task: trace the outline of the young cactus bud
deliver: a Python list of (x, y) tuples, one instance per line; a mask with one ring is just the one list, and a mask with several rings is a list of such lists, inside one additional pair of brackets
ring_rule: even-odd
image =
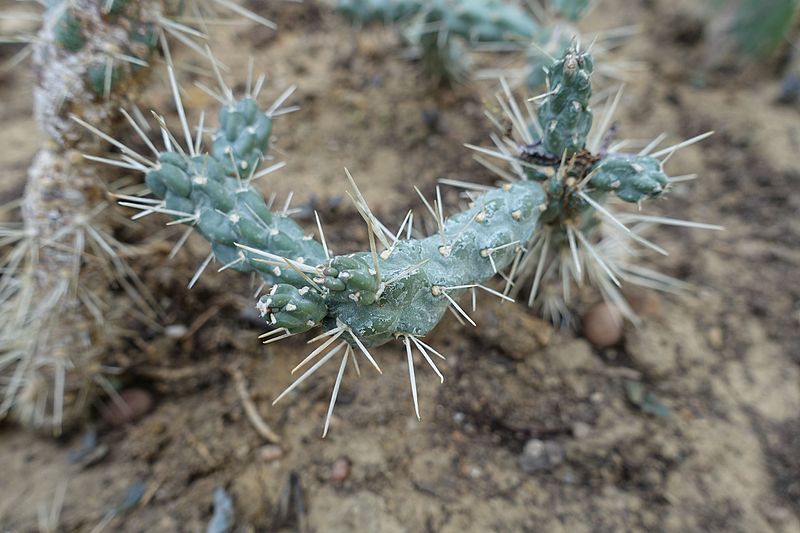
[(559, 158), (564, 154), (568, 157), (583, 148), (592, 125), (592, 114), (588, 104), (591, 94), (591, 76), (593, 69), (592, 57), (587, 53), (582, 53), (576, 48), (572, 48), (553, 64), (547, 74), (548, 89), (550, 94), (538, 111), (538, 119), (544, 130), (543, 145), (546, 150)]
[(347, 256), (338, 256), (331, 260), (328, 266), (323, 269), (324, 277), (319, 280), (330, 290), (330, 298), (335, 301), (344, 301), (348, 299), (368, 305), (374, 303), (377, 299), (379, 285), (373, 261), (369, 254), (360, 254)]
[(609, 156), (597, 163), (591, 171), (592, 175), (591, 182), (592, 186), (602, 192), (612, 192), (623, 201), (634, 203), (646, 198), (657, 197), (664, 191), (669, 181), (667, 176), (663, 171), (661, 163), (658, 159), (646, 156), (628, 155), (621, 154)]
[(219, 127), (213, 139), (212, 154), (215, 159), (222, 164), (229, 173), (237, 172), (245, 178), (258, 163), (267, 151), (272, 127), (272, 120), (265, 115), (259, 108), (258, 104), (251, 98), (243, 98), (221, 108), (219, 112)]
[(256, 306), (262, 317), (266, 318), (268, 323), (276, 329), (285, 329), (292, 334), (305, 332), (319, 324), (328, 312), (323, 297), (308, 286), (298, 288), (291, 285), (281, 283), (273, 286), (269, 293), (261, 297)]

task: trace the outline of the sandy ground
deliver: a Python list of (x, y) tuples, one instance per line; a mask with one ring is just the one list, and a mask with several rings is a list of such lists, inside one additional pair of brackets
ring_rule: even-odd
[[(691, 5), (661, 0), (634, 2), (606, 0), (585, 25), (587, 30), (637, 23), (642, 31), (618, 54), (642, 64), (629, 78), (618, 117), (621, 137), (645, 138), (667, 131), (672, 142), (714, 129), (714, 137), (673, 157), (667, 167), (672, 175), (699, 173), (699, 180), (677, 186), (667, 198), (647, 205), (647, 212), (723, 224), (724, 233), (667, 228), (654, 236), (672, 255), (647, 260), (669, 274), (691, 282), (697, 289), (681, 298), (634, 290), (630, 294), (645, 320), (639, 328), (627, 326), (623, 343), (611, 349), (596, 350), (576, 332), (549, 330), (523, 307), (483, 301), (475, 317), (480, 327), (474, 332), (447, 318), (430, 339), (447, 356), (443, 386), (430, 372), (418, 369), (423, 421), (414, 419), (402, 347), (391, 344), (378, 350), (384, 373), (344, 381), (330, 436), (319, 439), (335, 369), (325, 369), (287, 401), (272, 408), (270, 400), (290, 382), (289, 370), (307, 350), (302, 339), (262, 347), (256, 337), (263, 329), (249, 314), (251, 281), (230, 272), (206, 274), (192, 291), (182, 288), (206, 253), (204, 243), (193, 240), (173, 262), (165, 262), (170, 243), (134, 263), (165, 308), (164, 325), (189, 327), (193, 334), (175, 339), (140, 325), (140, 338), (111, 357), (131, 364), (120, 385), (148, 390), (157, 402), (151, 413), (120, 429), (97, 422), (98, 440), (109, 452), (90, 467), (69, 462), (68, 453), (80, 444), (81, 432), (53, 441), (8, 425), (0, 428), (0, 530), (35, 531), (37, 508), (49, 505), (62, 482), (68, 484), (60, 527), (65, 531), (89, 531), (137, 485), (146, 489), (142, 502), (112, 520), (108, 531), (203, 531), (211, 515), (213, 488), (225, 487), (235, 500), (237, 528), (243, 531), (480, 531), (800, 531), (800, 196), (795, 155), (800, 144), (800, 109), (775, 104), (780, 78), (769, 64), (744, 73), (703, 75), (703, 42)], [(462, 143), (486, 144), (490, 126), (481, 113), (496, 87), (482, 81), (435, 93), (424, 84), (391, 33), (376, 28), (354, 37), (348, 26), (321, 4), (308, 0), (302, 4), (273, 4), (265, 12), (280, 24), (280, 31), (221, 29), (215, 37), (217, 53), (243, 80), (248, 53), (268, 73), (270, 98), (294, 82), (299, 88), (292, 100), (303, 108), (276, 123), (278, 153), (290, 166), (262, 183), (263, 191), (320, 209), (331, 247), (341, 253), (366, 247), (366, 229), (343, 197), (345, 165), (353, 172), (376, 213), (396, 226), (417, 200), (413, 185), (430, 194), (438, 177), (492, 182)], [(30, 77), (24, 65), (0, 79), (0, 120), (8, 133), (0, 148), (0, 200), (19, 197), (27, 166), (41, 139), (30, 116)], [(229, 370), (241, 368), (260, 413), (281, 436), (280, 452), (266, 446), (246, 417)], [(643, 413), (625, 397), (631, 380), (651, 391), (671, 412), (662, 418)], [(550, 466), (529, 474), (519, 466), (523, 447), (537, 438), (557, 457)], [(153, 89), (148, 105), (169, 109), (165, 84)], [(194, 109), (213, 104), (202, 92), (190, 90), (186, 104)], [(145, 222), (143, 233), (160, 229), (161, 220)], [(447, 191), (446, 203), (456, 206), (456, 191)], [(433, 130), (423, 112), (439, 116)], [(578, 311), (598, 297), (588, 293)]]

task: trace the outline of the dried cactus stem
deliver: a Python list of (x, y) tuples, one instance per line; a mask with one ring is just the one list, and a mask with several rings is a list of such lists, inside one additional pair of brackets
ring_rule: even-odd
[(86, 303), (98, 299), (88, 284), (79, 284), (80, 279), (104, 279), (97, 263), (85, 260), (83, 251), (92, 237), (87, 234), (99, 223), (92, 211), (104, 194), (95, 179), (87, 177), (81, 155), (72, 150), (63, 156), (57, 149), (44, 148), (37, 154), (31, 167), (22, 206), (22, 212), (28, 241), (21, 244), (30, 248), (31, 260), (17, 278), (24, 287), (3, 308), (2, 313), (7, 326), (2, 333), (3, 352), (17, 354), (18, 359), (5, 392), (2, 411), (10, 410), (12, 416), (25, 426), (57, 433), (75, 424), (83, 415), (97, 385), (97, 377), (100, 372), (96, 350), (109, 345), (101, 315), (90, 313)]

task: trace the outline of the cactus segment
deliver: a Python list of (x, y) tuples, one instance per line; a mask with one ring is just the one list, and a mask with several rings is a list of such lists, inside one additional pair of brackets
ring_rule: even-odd
[(570, 157), (585, 146), (587, 136), (592, 126), (592, 114), (588, 103), (592, 93), (591, 80), (593, 61), (589, 53), (581, 53), (572, 48), (553, 64), (547, 74), (548, 96), (538, 111), (538, 119), (544, 131), (543, 146), (551, 155)]
[(621, 154), (614, 154), (598, 162), (591, 170), (591, 183), (594, 188), (605, 193), (612, 192), (623, 201), (631, 203), (637, 203), (644, 199), (657, 197), (665, 190), (669, 182), (668, 178), (664, 172), (660, 161), (652, 157)]

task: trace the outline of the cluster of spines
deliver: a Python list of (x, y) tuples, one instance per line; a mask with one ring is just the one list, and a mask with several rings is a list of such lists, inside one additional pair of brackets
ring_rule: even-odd
[[(646, 222), (709, 229), (721, 229), (717, 226), (661, 217), (615, 214), (608, 199), (611, 195), (626, 203), (639, 204), (644, 200), (660, 197), (667, 190), (671, 180), (663, 170), (663, 160), (657, 159), (708, 136), (701, 135), (667, 149), (651, 154), (657, 143), (652, 143), (637, 154), (618, 153), (608, 148), (607, 129), (620, 94), (616, 95), (610, 108), (604, 115), (599, 132), (592, 132), (591, 77), (594, 66), (590, 56), (574, 47), (546, 70), (547, 81), (546, 94), (531, 100), (540, 102), (539, 109), (524, 116), (507, 86), (499, 100), (512, 133), (503, 139), (495, 138), (496, 150), (474, 147), (482, 153), (508, 161), (517, 178), (541, 182), (547, 195), (547, 206), (540, 218), (532, 239), (525, 244), (526, 252), (512, 268), (505, 293), (515, 296), (525, 287), (529, 288), (528, 303), (539, 308), (556, 323), (572, 323), (569, 305), (571, 284), (576, 281), (580, 286), (586, 278), (631, 320), (637, 320), (618, 288), (622, 281), (673, 291), (686, 284), (646, 268), (633, 265), (623, 256), (633, 242), (663, 253), (667, 252), (625, 225), (623, 221)], [(543, 295), (542, 287), (551, 283), (560, 289)]]

